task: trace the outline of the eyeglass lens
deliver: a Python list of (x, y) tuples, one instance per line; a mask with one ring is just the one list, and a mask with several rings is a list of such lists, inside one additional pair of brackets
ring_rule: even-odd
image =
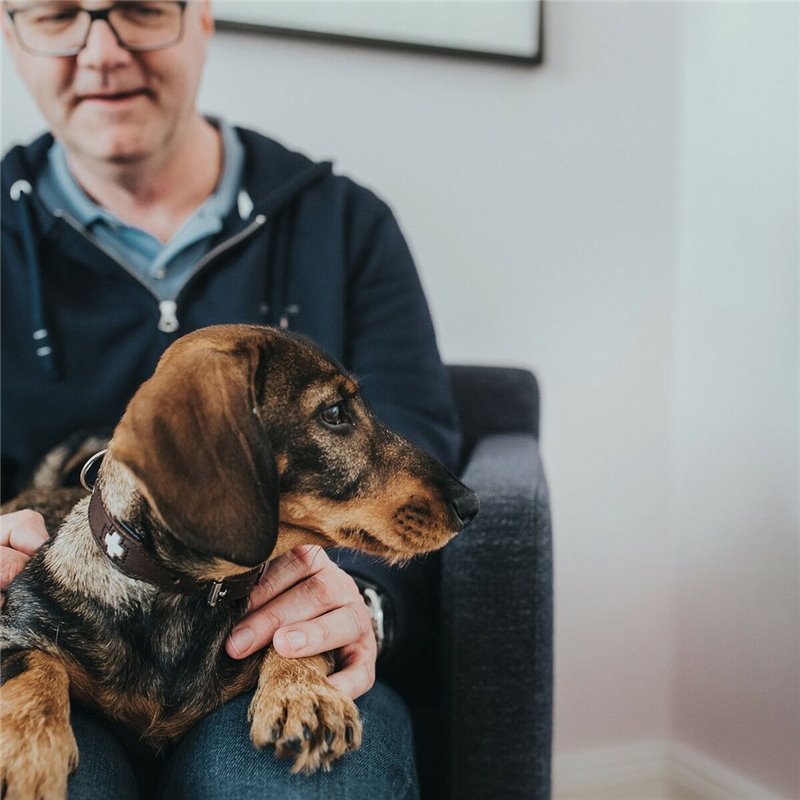
[(105, 9), (91, 11), (73, 3), (61, 2), (52, 2), (23, 7), (14, 13), (13, 20), (21, 44), (32, 52), (53, 55), (76, 54), (85, 45), (93, 19), (98, 18), (106, 19), (122, 45), (131, 50), (151, 50), (166, 47), (177, 42), (181, 38), (183, 4), (174, 0), (127, 0), (116, 3)]

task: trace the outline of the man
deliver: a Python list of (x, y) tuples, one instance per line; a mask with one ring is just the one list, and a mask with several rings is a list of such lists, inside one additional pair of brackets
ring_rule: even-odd
[[(209, 324), (231, 322), (277, 324), (309, 335), (360, 377), (364, 393), (382, 420), (453, 466), (459, 445), (451, 399), (424, 298), (406, 245), (389, 209), (366, 190), (268, 139), (198, 114), (196, 98), (213, 22), (208, 0), (127, 2), (20, 2), (4, 4), (3, 35), (16, 67), (49, 124), (50, 134), (5, 156), (2, 167), (2, 320), (3, 498), (21, 489), (39, 458), (77, 430), (112, 429), (135, 389), (150, 375), (162, 350), (180, 335)], [(340, 761), (329, 776), (289, 776), (289, 765), (253, 751), (247, 738), (244, 697), (203, 721), (168, 758), (160, 784), (167, 798), (264, 797), (415, 797), (417, 792), (408, 712), (396, 695), (374, 680), (376, 644), (368, 612), (352, 578), (318, 548), (302, 548), (273, 562), (251, 597), (251, 609), (226, 645), (230, 657), (241, 658), (271, 642), (283, 655), (299, 657), (335, 648), (340, 668), (329, 680), (359, 702), (366, 724), (363, 749)], [(136, 796), (129, 762), (110, 732), (78, 710), (74, 720), (82, 764), (70, 784), (70, 797)], [(340, 559), (361, 582), (372, 584), (395, 610), (393, 639), (412, 655), (414, 644), (401, 622), (410, 618), (423, 629), (425, 609), (408, 607), (409, 597), (424, 598), (426, 564), (398, 573), (351, 556)], [(47, 535), (40, 519), (28, 511), (4, 517), (0, 531), (3, 588)]]

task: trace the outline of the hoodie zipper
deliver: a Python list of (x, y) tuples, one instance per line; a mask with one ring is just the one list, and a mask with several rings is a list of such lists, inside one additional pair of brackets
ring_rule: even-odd
[(198, 274), (203, 269), (207, 266), (209, 262), (250, 236), (265, 224), (267, 220), (265, 215), (259, 213), (250, 224), (237, 234), (233, 236), (229, 239), (221, 243), (207, 253), (198, 261), (193, 270), (189, 273), (183, 286), (179, 292), (176, 299), (180, 298), (181, 295)]
[(177, 315), (178, 305), (176, 301), (191, 281), (214, 259), (253, 234), (266, 223), (266, 215), (258, 214), (249, 225), (237, 234), (216, 246), (199, 260), (187, 278), (175, 300), (160, 300), (157, 294), (140, 278), (138, 274), (122, 261), (97, 238), (69, 214), (61, 209), (55, 209), (53, 213), (55, 217), (61, 219), (88, 241), (107, 256), (146, 289), (157, 300), (159, 312), (158, 330), (165, 333), (174, 333), (180, 326)]

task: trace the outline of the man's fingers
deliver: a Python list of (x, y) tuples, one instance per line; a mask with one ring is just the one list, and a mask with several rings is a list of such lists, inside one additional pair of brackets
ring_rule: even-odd
[(31, 556), (49, 538), (42, 515), (30, 509), (25, 509), (0, 516), (0, 546), (8, 547)]
[(292, 625), (278, 630), (273, 639), (273, 645), (279, 654), (286, 657), (299, 657), (315, 655), (347, 646), (359, 641), (368, 636), (373, 636), (371, 618), (363, 600), (336, 609), (312, 621)]
[(29, 560), (29, 556), (10, 547), (0, 546), (0, 591), (6, 591), (12, 581), (21, 571)]
[(339, 654), (343, 659), (343, 669), (330, 675), (327, 680), (339, 689), (347, 696), (354, 700), (369, 691), (375, 683), (375, 665), (376, 655), (374, 649), (367, 644), (357, 644), (343, 649)]
[(322, 547), (314, 545), (303, 545), (291, 549), (268, 564), (257, 584), (250, 593), (248, 604), (248, 611), (255, 610), (291, 587), (303, 579), (323, 569), (330, 563), (330, 559)]
[(259, 608), (252, 611), (236, 626), (226, 646), (227, 653), (233, 658), (242, 658), (271, 642), (278, 629), (293, 624), (314, 620), (330, 611), (347, 605), (360, 599), (357, 587), (349, 575), (328, 560), (325, 568), (296, 584)]

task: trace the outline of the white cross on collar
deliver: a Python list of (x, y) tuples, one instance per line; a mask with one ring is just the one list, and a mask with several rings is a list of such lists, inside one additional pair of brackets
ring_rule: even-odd
[(113, 533), (106, 534), (104, 539), (106, 546), (106, 551), (111, 558), (120, 558), (125, 555), (125, 549), (121, 546), (122, 538), (115, 530)]

